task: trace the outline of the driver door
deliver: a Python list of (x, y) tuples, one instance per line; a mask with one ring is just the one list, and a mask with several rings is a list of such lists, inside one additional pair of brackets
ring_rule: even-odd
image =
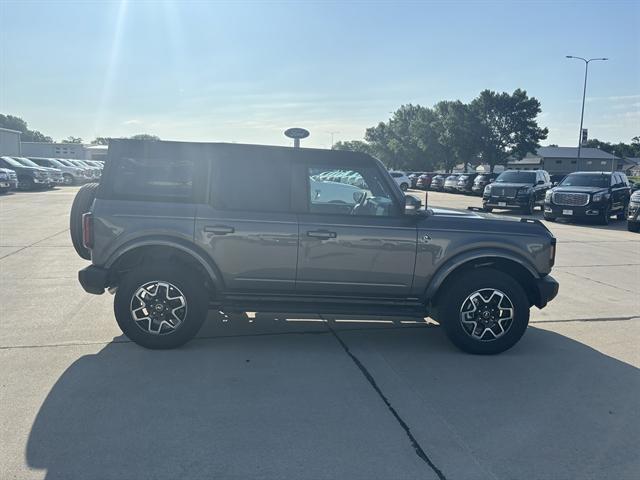
[(383, 175), (374, 165), (350, 166), (307, 163), (304, 168), (304, 178), (299, 181), (306, 186), (305, 196), (308, 203), (304, 212), (298, 214), (299, 232), (298, 263), (295, 289), (300, 293), (308, 292), (341, 295), (369, 296), (409, 296), (413, 280), (417, 241), (416, 217), (403, 215), (399, 205)]

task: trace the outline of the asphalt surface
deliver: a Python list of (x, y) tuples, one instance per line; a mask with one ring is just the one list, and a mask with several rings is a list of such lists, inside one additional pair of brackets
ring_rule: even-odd
[[(0, 478), (5, 479), (308, 479), (581, 479), (590, 478), (635, 479), (640, 469), (640, 373), (640, 235), (627, 232), (622, 221), (609, 226), (548, 224), (558, 239), (557, 265), (553, 274), (560, 282), (560, 295), (543, 311), (533, 308), (531, 326), (517, 347), (497, 357), (478, 357), (460, 353), (447, 342), (439, 326), (421, 319), (339, 318), (212, 314), (197, 340), (176, 351), (145, 351), (120, 334), (112, 314), (112, 297), (87, 295), (76, 281), (76, 271), (88, 263), (76, 256), (69, 239), (68, 214), (76, 187), (51, 191), (0, 196)], [(429, 193), (429, 205), (458, 208), (480, 204), (479, 198)]]

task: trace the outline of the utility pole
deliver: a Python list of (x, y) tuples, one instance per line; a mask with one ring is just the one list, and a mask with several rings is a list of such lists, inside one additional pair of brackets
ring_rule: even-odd
[(331, 149), (333, 149), (334, 143), (334, 135), (341, 133), (338, 131), (329, 131), (331, 132), (326, 132), (331, 135)]
[[(586, 91), (588, 71), (588, 66), (591, 61), (607, 61), (609, 58), (595, 58), (587, 59), (580, 57), (567, 55), (566, 58), (572, 59), (576, 59), (581, 60), (585, 62), (585, 70), (582, 103), (581, 116), (580, 125), (578, 145), (577, 160), (579, 161), (581, 154), (583, 127), (584, 110), (585, 106)], [(578, 163), (578, 168), (580, 168), (579, 165)]]

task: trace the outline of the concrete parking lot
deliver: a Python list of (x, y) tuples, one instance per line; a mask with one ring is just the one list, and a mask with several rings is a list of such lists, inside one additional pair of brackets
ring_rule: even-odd
[[(554, 276), (560, 281), (560, 295), (544, 310), (533, 309), (530, 327), (519, 345), (499, 356), (481, 357), (463, 354), (450, 345), (437, 324), (423, 319), (347, 318), (212, 314), (197, 340), (176, 351), (147, 351), (121, 336), (112, 314), (112, 297), (87, 295), (76, 281), (76, 271), (87, 263), (75, 254), (68, 235), (68, 212), (77, 188), (71, 187), (47, 192), (15, 193), (0, 198), (0, 479), (200, 479), (204, 478), (315, 479), (561, 479), (592, 478), (635, 479), (640, 469), (640, 370), (640, 235), (627, 232), (623, 221), (604, 226), (548, 223), (559, 242)], [(429, 192), (429, 205), (453, 208), (480, 205), (480, 198)]]

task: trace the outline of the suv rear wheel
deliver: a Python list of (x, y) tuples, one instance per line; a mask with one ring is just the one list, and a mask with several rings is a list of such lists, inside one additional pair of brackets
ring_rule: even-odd
[(137, 344), (150, 349), (167, 349), (179, 347), (196, 335), (205, 319), (208, 311), (208, 297), (205, 288), (197, 275), (178, 265), (167, 265), (165, 266), (143, 266), (126, 274), (119, 284), (114, 301), (114, 310), (117, 322), (123, 333)]
[(400, 185), (400, 187), (402, 191), (406, 191), (407, 190), (409, 186), (406, 182), (402, 182)]
[(466, 352), (476, 354), (495, 354), (505, 351), (517, 343), (524, 333), (528, 325), (530, 304), (524, 290), (514, 278), (500, 271), (488, 268), (483, 268), (457, 276), (445, 285), (446, 291), (438, 304), (439, 320), (449, 338), (457, 347)]

